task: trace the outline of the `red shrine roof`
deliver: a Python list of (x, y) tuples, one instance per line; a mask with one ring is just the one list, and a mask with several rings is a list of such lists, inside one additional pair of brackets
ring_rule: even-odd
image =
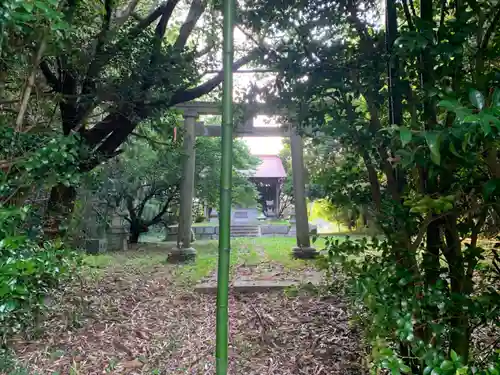
[(257, 168), (255, 172), (252, 177), (255, 178), (286, 178), (286, 173), (283, 166), (282, 162), (279, 156), (275, 155), (254, 155), (259, 158), (262, 162)]

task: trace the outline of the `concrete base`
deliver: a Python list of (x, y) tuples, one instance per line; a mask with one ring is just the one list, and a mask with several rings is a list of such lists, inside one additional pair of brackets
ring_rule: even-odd
[(172, 250), (168, 256), (167, 261), (169, 263), (174, 263), (172, 264), (179, 263), (193, 262), (195, 261), (197, 252), (194, 248), (176, 248)]
[[(230, 290), (230, 293), (265, 293), (269, 292), (282, 291), (288, 288), (293, 287), (307, 286), (308, 285), (319, 286), (322, 281), (322, 274), (318, 271), (303, 280), (236, 280), (229, 286)], [(217, 294), (217, 285), (214, 281), (210, 282), (201, 283), (195, 286), (195, 291), (204, 294)]]
[(311, 247), (295, 247), (293, 248), (292, 249), (292, 255), (294, 258), (301, 259), (312, 259), (316, 258), (319, 254), (319, 253), (315, 248)]

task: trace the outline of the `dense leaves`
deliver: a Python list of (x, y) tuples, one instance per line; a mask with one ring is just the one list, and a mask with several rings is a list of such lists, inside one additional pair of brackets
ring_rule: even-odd
[[(139, 125), (164, 118), (170, 108), (178, 104), (196, 99), (212, 92), (222, 80), (222, 72), (206, 76), (205, 71), (220, 68), (216, 56), (221, 44), (220, 33), (216, 32), (222, 18), (217, 2), (193, 1), (184, 3), (174, 0), (164, 2), (114, 1), (65, 1), (49, 0), (25, 1), (9, 0), (0, 4), (0, 122), (14, 129), (16, 133), (42, 133), (57, 140), (62, 136), (72, 138), (78, 133), (83, 152), (72, 155), (74, 164), (80, 172), (87, 172), (122, 152), (122, 146)], [(49, 204), (51, 209), (44, 226), (48, 235), (57, 237), (57, 229), (73, 207), (77, 182), (69, 184), (54, 184)], [(253, 60), (256, 56), (253, 49), (246, 47), (236, 55), (235, 69)]]

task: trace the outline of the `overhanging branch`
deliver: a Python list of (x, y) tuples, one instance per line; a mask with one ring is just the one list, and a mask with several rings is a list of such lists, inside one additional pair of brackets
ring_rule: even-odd
[(105, 8), (105, 12), (103, 18), (101, 29), (97, 37), (97, 41), (93, 58), (89, 66), (82, 89), (82, 93), (85, 95), (90, 93), (95, 87), (94, 81), (98, 74), (101, 67), (100, 65), (99, 58), (101, 56), (104, 46), (106, 42), (110, 26), (112, 14), (112, 0), (105, 0), (104, 6)]
[(170, 0), (163, 4), (156, 9), (145, 18), (138, 22), (136, 26), (130, 29), (126, 36), (116, 43), (108, 48), (103, 50), (101, 54), (95, 56), (93, 71), (99, 73), (104, 66), (121, 50), (132, 41), (136, 39), (143, 31), (159, 18), (167, 14), (172, 14), (179, 0)]
[[(194, 88), (184, 90), (176, 92), (172, 97), (168, 103), (168, 107), (171, 107), (175, 105), (193, 100), (198, 98), (212, 91), (216, 87), (223, 81), (223, 71), (219, 71), (216, 76), (202, 84)], [(246, 64), (257, 58), (259, 51), (257, 48), (245, 56), (234, 62), (233, 67), (233, 71), (235, 71)], [(162, 105), (162, 102), (154, 102), (150, 105), (152, 106)]]
[(164, 205), (160, 210), (155, 217), (150, 220), (147, 224), (148, 227), (155, 224), (159, 223), (164, 214), (166, 213), (170, 205), (178, 193), (178, 186), (175, 186), (174, 189), (171, 194), (166, 201)]
[(487, 30), (481, 43), (481, 49), (484, 50), (487, 48), (490, 39), (492, 35), (495, 30), (497, 25), (500, 20), (500, 3), (498, 3), (493, 12), (494, 12), (494, 16)]
[(118, 28), (124, 24), (132, 14), (137, 6), (139, 1), (140, 0), (131, 0), (127, 7), (127, 8), (122, 11), (117, 12), (116, 16), (115, 17), (115, 25), (114, 27)]
[(206, 2), (203, 0), (193, 0), (190, 7), (188, 14), (185, 21), (181, 27), (180, 31), (174, 46), (175, 50), (183, 50), (186, 44), (188, 39), (192, 32), (196, 24), (206, 8)]

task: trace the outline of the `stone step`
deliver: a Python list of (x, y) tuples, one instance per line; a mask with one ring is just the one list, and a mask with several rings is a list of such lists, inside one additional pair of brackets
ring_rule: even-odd
[(235, 237), (260, 237), (261, 235), (260, 226), (258, 225), (246, 224), (233, 224), (231, 227), (231, 231), (230, 236), (234, 238)]

